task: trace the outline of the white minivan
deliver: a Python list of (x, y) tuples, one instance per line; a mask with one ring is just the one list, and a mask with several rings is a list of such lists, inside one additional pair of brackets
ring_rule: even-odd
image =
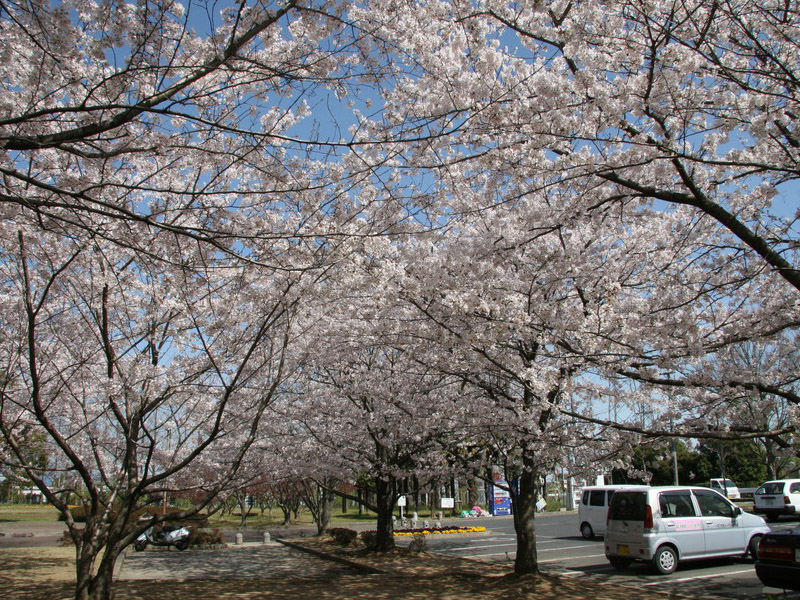
[(643, 487), (616, 491), (609, 507), (605, 544), (605, 555), (614, 568), (625, 568), (635, 561), (651, 562), (662, 575), (674, 572), (679, 561), (728, 556), (757, 556), (757, 546), (762, 535), (771, 532), (763, 518), (743, 511), (722, 495), (708, 488), (676, 486)]
[(754, 492), (754, 510), (765, 515), (768, 520), (775, 521), (782, 515), (800, 515), (800, 479), (785, 479), (765, 482)]
[(578, 503), (579, 525), (581, 535), (586, 539), (591, 539), (596, 535), (601, 535), (605, 534), (608, 508), (610, 500), (616, 490), (640, 486), (618, 484), (605, 485), (584, 487), (581, 498)]
[(718, 478), (710, 480), (710, 488), (718, 492), (732, 500), (736, 500), (741, 499), (741, 495), (739, 489), (733, 481), (729, 479)]

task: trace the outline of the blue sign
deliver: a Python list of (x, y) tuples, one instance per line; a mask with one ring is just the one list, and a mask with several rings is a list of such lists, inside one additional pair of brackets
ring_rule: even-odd
[(489, 512), (495, 516), (503, 516), (512, 514), (511, 495), (509, 491), (509, 485), (504, 479), (501, 469), (495, 466), (492, 470), (492, 475), (493, 483), (489, 485), (490, 491)]

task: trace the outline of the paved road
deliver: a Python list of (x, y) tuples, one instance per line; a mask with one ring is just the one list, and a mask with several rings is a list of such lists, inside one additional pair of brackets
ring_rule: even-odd
[[(675, 573), (665, 576), (656, 573), (653, 569), (642, 563), (622, 572), (611, 568), (605, 557), (602, 537), (585, 541), (578, 532), (577, 512), (540, 514), (536, 520), (538, 558), (542, 569), (572, 577), (588, 577), (620, 585), (631, 586), (644, 591), (649, 589), (668, 592), (693, 598), (752, 600), (765, 600), (767, 594), (777, 594), (779, 590), (764, 587), (755, 574), (752, 559), (732, 559), (694, 562), (681, 564)], [(489, 562), (511, 563), (515, 556), (515, 541), (511, 517), (493, 517), (479, 521), (491, 532), (482, 536), (437, 537), (431, 536), (427, 543), (428, 551), (459, 555)], [(773, 525), (773, 529), (788, 529), (798, 526), (798, 521), (783, 520)], [(788, 593), (785, 597), (781, 594), (782, 600), (800, 599), (800, 593)]]

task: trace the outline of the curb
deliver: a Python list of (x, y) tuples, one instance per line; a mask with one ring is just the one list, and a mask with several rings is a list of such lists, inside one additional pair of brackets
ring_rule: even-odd
[(363, 571), (370, 574), (386, 574), (387, 571), (346, 559), (341, 557), (335, 556), (298, 544), (281, 539), (276, 539), (277, 542), (289, 547), (318, 557), (327, 560), (345, 565), (349, 567)]

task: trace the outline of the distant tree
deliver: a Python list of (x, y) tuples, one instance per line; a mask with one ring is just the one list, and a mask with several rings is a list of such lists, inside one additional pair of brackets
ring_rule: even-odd
[(724, 476), (732, 480), (740, 487), (756, 487), (770, 478), (767, 465), (763, 459), (762, 446), (757, 440), (718, 440), (714, 441), (703, 441), (697, 446), (697, 451), (707, 462), (709, 470), (703, 481), (713, 478), (719, 478)]

